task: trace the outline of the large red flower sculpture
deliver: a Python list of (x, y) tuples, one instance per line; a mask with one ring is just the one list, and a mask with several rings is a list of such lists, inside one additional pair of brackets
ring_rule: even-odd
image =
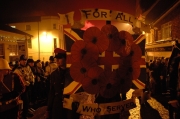
[(121, 92), (123, 94), (129, 91), (132, 86), (132, 74), (133, 73), (129, 72), (125, 75), (123, 74), (119, 74), (118, 79), (119, 79), (118, 84), (119, 89), (118, 89), (120, 94)]
[(138, 79), (139, 76), (141, 71), (140, 65), (139, 61), (135, 61), (137, 62), (133, 62), (132, 65), (132, 70), (133, 80)]
[(117, 83), (111, 84), (113, 83), (107, 83), (106, 86), (102, 87), (104, 89), (100, 90), (101, 97), (102, 96), (106, 98), (111, 98), (118, 94), (119, 92)]
[(106, 34), (106, 36), (109, 40), (109, 45), (107, 51), (115, 51), (119, 49), (120, 47), (120, 42), (118, 34), (118, 30), (115, 26), (108, 24), (110, 25), (106, 25), (101, 28), (101, 31)]
[(72, 45), (71, 50), (71, 58), (72, 62), (78, 62), (82, 60), (83, 59), (87, 59), (92, 57), (93, 58), (96, 60), (98, 59), (99, 55), (98, 49), (97, 46), (91, 43), (87, 43), (82, 40), (78, 40), (80, 41), (77, 41)]
[[(81, 83), (83, 88), (87, 93), (94, 94), (99, 94), (105, 98), (111, 98), (120, 93), (126, 93), (130, 89), (132, 84), (132, 80), (138, 78), (140, 74), (140, 66), (139, 62), (141, 58), (142, 54), (141, 48), (133, 42), (133, 38), (130, 33), (126, 31), (122, 31), (118, 32), (118, 30), (115, 26), (111, 25), (104, 25), (100, 31), (97, 27), (91, 27), (87, 29), (84, 33), (83, 37), (83, 41), (77, 41), (72, 45), (71, 50), (71, 57), (73, 62), (70, 68), (70, 74), (72, 78), (76, 81)], [(99, 53), (105, 52), (105, 56), (103, 60), (99, 57)], [(113, 52), (114, 51), (121, 56), (114, 58)], [(116, 65), (116, 64), (120, 66), (116, 69), (112, 70), (112, 65)], [(97, 66), (99, 65), (104, 65), (104, 70)], [(112, 56), (111, 61), (109, 60)], [(113, 60), (113, 63), (110, 62)]]
[(120, 31), (119, 33), (120, 47), (117, 51), (116, 49), (116, 53), (120, 55), (121, 56), (128, 56), (129, 55), (131, 50), (131, 46), (133, 43), (133, 37), (132, 36), (129, 32), (125, 31)]
[(130, 55), (132, 56), (132, 62), (135, 62), (140, 60), (142, 55), (142, 52), (140, 47), (138, 46), (140, 45), (138, 45), (134, 43), (133, 45), (132, 43)]
[(83, 79), (87, 77), (87, 73), (90, 68), (96, 66), (97, 66), (97, 62), (93, 59), (92, 58), (90, 59), (82, 59), (81, 61), (72, 63), (72, 65), (70, 67), (70, 74), (73, 79), (78, 82), (82, 83)]
[(82, 86), (84, 90), (88, 93), (93, 94), (98, 94), (102, 88), (106, 83), (105, 78), (103, 73), (103, 69), (100, 67), (93, 67), (88, 70), (88, 74), (86, 75), (88, 75), (82, 82)]
[(109, 41), (103, 32), (101, 32), (99, 28), (95, 27), (91, 27), (89, 28), (84, 32), (83, 39), (85, 42), (90, 42), (94, 44), (98, 47), (99, 53), (101, 53), (105, 51), (108, 47), (109, 43)]

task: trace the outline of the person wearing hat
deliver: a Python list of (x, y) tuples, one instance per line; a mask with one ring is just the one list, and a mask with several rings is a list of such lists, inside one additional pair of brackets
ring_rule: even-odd
[(62, 50), (60, 51), (62, 52), (56, 53), (55, 57), (58, 68), (56, 70), (51, 73), (50, 78), (51, 82), (49, 95), (48, 100), (46, 116), (46, 118), (53, 119), (75, 119), (70, 112), (72, 112), (68, 110), (64, 108), (63, 107), (63, 103), (64, 97), (68, 98), (68, 95), (63, 95), (64, 88), (66, 85), (69, 79), (73, 80), (72, 79), (70, 76), (69, 70), (70, 69), (66, 68), (66, 51)]
[(31, 66), (26, 65), (27, 61), (27, 57), (26, 59), (25, 55), (21, 55), (19, 61), (20, 65), (14, 70), (14, 73), (16, 73), (21, 76), (25, 85), (26, 86), (25, 91), (21, 96), (21, 98), (23, 101), (23, 110), (22, 115), (23, 119), (25, 119), (29, 116), (33, 116), (29, 114), (28, 115), (29, 101), (29, 92), (32, 92), (30, 91), (29, 90), (29, 86), (34, 84), (34, 76), (32, 71), (30, 67)]
[(47, 67), (45, 69), (45, 76), (48, 76), (46, 77), (50, 76), (50, 75), (53, 71), (57, 69), (57, 65), (54, 60), (54, 56), (50, 56), (49, 59), (49, 63)]
[(50, 75), (53, 71), (57, 69), (57, 65), (55, 61), (54, 60), (54, 56), (50, 56), (49, 59), (49, 63), (45, 68), (45, 74), (44, 74), (46, 78), (47, 76), (46, 84), (47, 88), (46, 86), (46, 94), (48, 94), (50, 89)]
[(18, 115), (19, 109), (18, 103), (20, 95), (24, 92), (25, 88), (25, 86), (20, 76), (15, 73), (8, 71), (12, 69), (10, 68), (8, 63), (5, 59), (1, 58), (0, 59), (0, 119), (17, 119)]

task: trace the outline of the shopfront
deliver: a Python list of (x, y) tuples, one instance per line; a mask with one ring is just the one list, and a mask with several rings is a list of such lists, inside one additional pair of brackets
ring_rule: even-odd
[(174, 43), (174, 41), (170, 41), (172, 42), (164, 43), (154, 44), (150, 45), (146, 45), (145, 49), (146, 53), (145, 56), (146, 54), (146, 61), (153, 60), (157, 58), (161, 58), (162, 57), (167, 58), (171, 56), (172, 50)]

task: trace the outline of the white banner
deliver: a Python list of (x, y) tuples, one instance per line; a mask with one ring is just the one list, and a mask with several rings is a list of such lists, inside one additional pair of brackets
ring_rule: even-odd
[[(133, 99), (130, 99), (126, 100), (117, 102), (107, 103), (100, 104), (96, 103), (90, 104), (84, 104), (80, 103), (78, 109), (77, 108), (77, 113), (85, 115), (107, 115), (111, 114), (122, 113), (136, 107), (135, 100)], [(65, 99), (63, 104), (64, 108), (71, 109), (69, 110), (73, 109), (71, 107), (73, 100), (71, 99), (67, 99), (67, 98)]]
[(74, 12), (73, 11), (65, 14), (59, 14), (58, 12), (58, 14), (60, 18), (60, 24), (63, 25), (71, 24), (72, 26), (74, 23)]
[[(81, 20), (79, 21), (92, 20), (99, 20), (116, 21), (121, 22), (128, 23), (134, 26), (135, 26), (137, 19), (132, 15), (124, 12), (118, 11), (114, 11), (106, 9), (82, 9), (80, 10), (81, 14)], [(60, 17), (60, 24), (65, 25), (69, 24), (74, 25), (74, 12), (70, 12), (65, 14), (59, 14), (58, 12), (58, 14)]]
[(80, 9), (81, 15), (81, 19), (94, 20), (103, 20), (116, 21), (128, 23), (132, 25), (136, 25), (135, 24), (137, 20), (135, 17), (135, 16), (129, 14), (124, 12), (118, 11), (114, 11), (103, 9), (82, 9), (81, 11)]

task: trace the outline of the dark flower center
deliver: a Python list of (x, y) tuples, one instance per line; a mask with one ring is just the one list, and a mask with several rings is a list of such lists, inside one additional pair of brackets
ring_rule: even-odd
[(96, 44), (97, 40), (97, 38), (95, 37), (92, 39), (92, 43), (95, 44)]
[(108, 34), (108, 38), (111, 39), (113, 38), (113, 35), (112, 34)]
[(128, 70), (130, 71), (128, 72), (133, 72), (133, 68), (131, 67), (130, 66)]
[(122, 39), (120, 40), (123, 45), (127, 44), (126, 43), (126, 40), (124, 39)]
[(123, 79), (121, 79), (120, 84), (124, 84), (125, 80)]
[(130, 56), (133, 56), (134, 55), (134, 51), (131, 51), (130, 54)]
[(86, 70), (83, 66), (80, 70), (80, 71), (82, 74), (86, 73)]
[(92, 82), (93, 85), (96, 85), (97, 83), (97, 79), (93, 79)]
[(110, 89), (112, 86), (112, 84), (108, 83), (106, 86), (107, 89)]
[(84, 55), (88, 52), (87, 51), (84, 47), (82, 50), (81, 48), (81, 54)]

